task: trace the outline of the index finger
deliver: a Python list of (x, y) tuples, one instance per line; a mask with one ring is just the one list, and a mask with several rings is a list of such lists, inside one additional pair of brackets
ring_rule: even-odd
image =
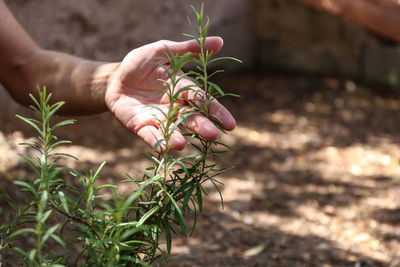
[[(234, 118), (227, 108), (222, 105), (217, 99), (213, 98), (210, 103), (208, 108), (209, 114), (209, 119), (216, 121), (224, 130), (231, 131), (236, 128), (236, 122)], [(203, 91), (199, 89), (196, 89), (188, 91), (188, 99), (191, 99), (197, 102), (200, 106), (204, 106), (204, 99), (205, 95)]]
[[(217, 99), (213, 98), (212, 99), (209, 104), (208, 110), (209, 112), (209, 119), (215, 121), (225, 130), (229, 131), (233, 130), (236, 126), (236, 122), (234, 118), (227, 108), (222, 105)], [(183, 92), (185, 98), (190, 105), (195, 106), (199, 106), (204, 109), (205, 97), (206, 99), (205, 92), (201, 89), (194, 86), (193, 82), (187, 79), (182, 79), (180, 83), (180, 88), (185, 87), (191, 87), (191, 89)]]

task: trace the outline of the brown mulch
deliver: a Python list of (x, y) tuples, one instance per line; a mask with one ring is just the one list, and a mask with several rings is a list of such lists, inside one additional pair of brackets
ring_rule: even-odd
[[(219, 83), (226, 90), (241, 94), (241, 99), (228, 99), (224, 101), (237, 119), (238, 128), (230, 134), (221, 138), (237, 149), (219, 161), (222, 166), (236, 165), (234, 169), (219, 178), (223, 182), (224, 210), (220, 204), (218, 193), (209, 187), (210, 193), (195, 233), (191, 238), (176, 237), (168, 266), (400, 266), (400, 260), (400, 134), (400, 99), (395, 95), (361, 87), (353, 82), (335, 79), (297, 76), (272, 76), (264, 74), (243, 74), (224, 77)], [(80, 161), (66, 160), (63, 164), (80, 169), (95, 169), (104, 159), (107, 163), (102, 175), (104, 181), (110, 178), (117, 180), (125, 178), (125, 173), (134, 174), (145, 168), (148, 163), (142, 152), (147, 149), (143, 142), (123, 128), (107, 113), (99, 116), (78, 118), (78, 123), (59, 132), (59, 136), (73, 141), (73, 146), (64, 147), (63, 151), (77, 156)], [(30, 174), (28, 169), (16, 152), (31, 153), (15, 144), (33, 137), (35, 133), (13, 116), (17, 113), (29, 116), (29, 111), (12, 102), (4, 92), (0, 91), (0, 185), (18, 199), (23, 199), (23, 195), (15, 191), (12, 181)]]

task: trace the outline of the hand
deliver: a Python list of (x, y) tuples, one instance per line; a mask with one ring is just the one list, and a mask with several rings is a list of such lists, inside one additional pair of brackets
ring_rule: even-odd
[[(148, 144), (153, 147), (158, 140), (162, 139), (162, 133), (154, 116), (162, 121), (166, 121), (159, 109), (147, 105), (156, 106), (167, 112), (169, 104), (168, 96), (166, 92), (161, 94), (156, 92), (166, 87), (164, 83), (158, 79), (168, 80), (168, 74), (164, 67), (159, 66), (157, 63), (165, 64), (160, 60), (165, 56), (166, 46), (174, 54), (178, 54), (182, 55), (188, 52), (196, 54), (200, 51), (199, 46), (195, 40), (183, 42), (160, 41), (146, 45), (132, 51), (125, 57), (117, 70), (111, 78), (104, 98), (109, 109), (124, 126), (138, 135)], [(210, 120), (200, 113), (196, 113), (187, 118), (187, 123), (186, 127), (208, 140), (215, 140), (219, 135), (219, 130)], [(216, 117), (218, 122), (223, 129), (228, 130), (233, 130), (236, 124), (234, 119), (228, 110), (216, 100), (213, 100), (210, 105), (210, 117)], [(178, 128), (170, 138), (169, 143), (173, 149), (180, 150), (184, 149), (186, 142)], [(205, 45), (206, 50), (217, 52), (221, 49), (223, 42), (221, 38), (217, 37), (207, 37)], [(187, 99), (198, 99), (201, 94), (199, 87), (183, 92), (182, 98)], [(179, 88), (193, 84), (190, 80), (185, 79), (179, 83)], [(181, 105), (186, 105), (189, 103), (178, 103)]]

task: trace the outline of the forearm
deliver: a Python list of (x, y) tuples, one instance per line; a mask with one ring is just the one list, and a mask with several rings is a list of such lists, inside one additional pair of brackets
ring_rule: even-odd
[(297, 0), (297, 1), (310, 5), (319, 9), (328, 11), (336, 15), (342, 16), (355, 22), (387, 38), (400, 42), (400, 26), (399, 28), (400, 20), (400, 3), (396, 0), (360, 0), (356, 1), (342, 0), (332, 0), (328, 1), (312, 0)]
[(14, 66), (13, 75), (3, 83), (15, 100), (22, 104), (26, 105), (30, 103), (30, 99), (28, 93), (36, 94), (38, 85), (40, 87), (46, 86), (48, 91), (53, 94), (52, 101), (65, 101), (66, 104), (61, 111), (62, 114), (71, 115), (82, 115), (98, 113), (106, 110), (104, 98), (109, 79), (119, 65), (118, 63), (105, 63), (86, 60), (66, 54), (37, 49), (23, 60)]
[(61, 111), (61, 113), (75, 115), (96, 113), (106, 110), (106, 107), (104, 98), (109, 78), (118, 66), (118, 63), (104, 63), (85, 60), (65, 54), (43, 50), (30, 38), (18, 23), (5, 5), (2, 0), (0, 0), (0, 82), (17, 102), (26, 105), (32, 104), (28, 94), (31, 93), (35, 95), (38, 87), (46, 86), (53, 95), (52, 101), (66, 101), (66, 104)]

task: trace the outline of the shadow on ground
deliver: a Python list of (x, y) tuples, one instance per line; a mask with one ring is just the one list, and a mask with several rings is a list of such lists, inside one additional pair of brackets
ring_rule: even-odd
[[(210, 196), (205, 204), (206, 210), (199, 220), (198, 228), (194, 236), (188, 239), (177, 235), (170, 266), (388, 266), (399, 258), (400, 245), (399, 202), (400, 173), (399, 162), (400, 156), (399, 141), (400, 101), (396, 95), (360, 87), (350, 81), (327, 78), (295, 76), (270, 76), (263, 74), (242, 74), (225, 77), (220, 83), (225, 90), (243, 95), (240, 99), (228, 99), (224, 101), (237, 119), (238, 127), (232, 134), (222, 137), (224, 141), (235, 147), (235, 151), (221, 158), (219, 163), (224, 166), (236, 165), (234, 169), (220, 178), (224, 185), (225, 210), (220, 209), (217, 193), (210, 187)], [(73, 146), (63, 148), (68, 152), (80, 158), (79, 162), (67, 160), (64, 164), (82, 169), (96, 169), (102, 161), (108, 161), (102, 176), (104, 181), (110, 178), (116, 181), (125, 178), (125, 173), (133, 174), (145, 168), (148, 163), (143, 153), (150, 150), (140, 140), (121, 127), (109, 114), (85, 118), (78, 118), (79, 122), (60, 133), (60, 137), (73, 141)], [(9, 155), (16, 155), (17, 149), (15, 143), (33, 136), (33, 132), (14, 118), (15, 113), (30, 114), (25, 110), (14, 104), (3, 94), (0, 103), (5, 111), (0, 114), (0, 130), (4, 136)], [(29, 174), (29, 170), (21, 160), (12, 159), (10, 164), (0, 169), (0, 185), (22, 201), (23, 195), (16, 193), (11, 181)]]

